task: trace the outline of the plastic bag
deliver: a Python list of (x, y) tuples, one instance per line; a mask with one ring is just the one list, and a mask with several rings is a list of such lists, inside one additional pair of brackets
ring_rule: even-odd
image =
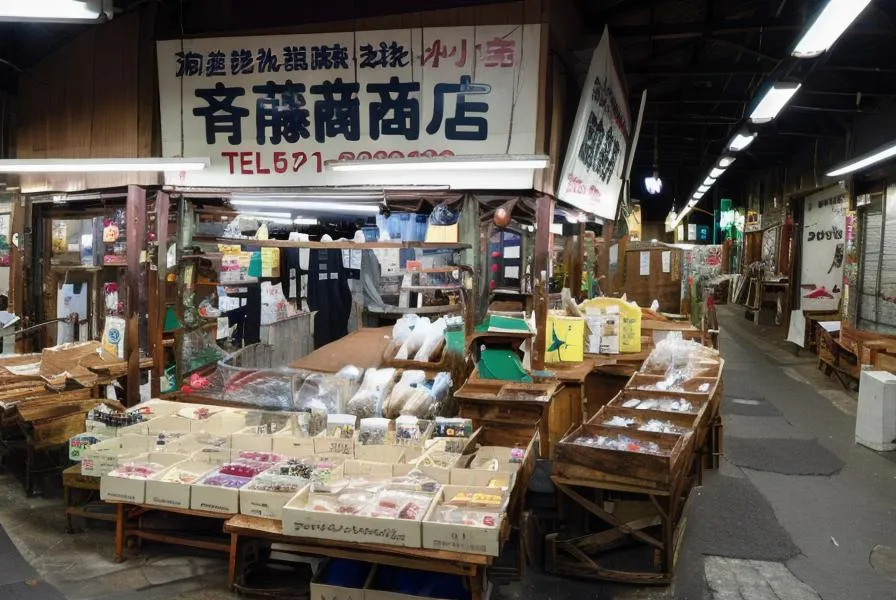
[(445, 203), (442, 203), (434, 207), (429, 217), (429, 224), (440, 226), (448, 226), (456, 224), (459, 219), (459, 213), (449, 209)]
[(392, 339), (400, 345), (404, 343), (411, 334), (417, 323), (419, 316), (415, 314), (406, 314), (396, 321), (392, 331)]
[(437, 348), (444, 338), (444, 333), (447, 326), (445, 319), (441, 318), (431, 324), (427, 331), (426, 336), (417, 352), (415, 354), (413, 360), (419, 362), (430, 362)]
[(431, 326), (430, 320), (426, 317), (420, 317), (417, 322), (412, 332), (404, 342), (394, 357), (398, 360), (409, 360), (410, 357), (415, 355), (422, 345), (426, 338)]
[(305, 379), (297, 395), (296, 406), (299, 411), (310, 411), (323, 409), (326, 413), (338, 413), (343, 412), (340, 400), (339, 388), (333, 376), (317, 373), (312, 373)]
[(368, 369), (359, 388), (346, 405), (345, 412), (361, 418), (368, 418), (382, 415), (383, 405), (385, 400), (392, 389), (395, 369), (390, 368), (382, 369)]

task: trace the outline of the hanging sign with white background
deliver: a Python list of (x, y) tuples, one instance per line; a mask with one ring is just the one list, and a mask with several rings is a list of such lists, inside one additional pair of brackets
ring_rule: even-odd
[(167, 185), (227, 187), (369, 185), (450, 185), (454, 188), (532, 188), (534, 171), (527, 169), (333, 172), (325, 169), (325, 161), (441, 156), (534, 154), (538, 101), (540, 25), (505, 25), (497, 26), (409, 29), (384, 31), (174, 40), (157, 43), (163, 156), (209, 157), (212, 165), (204, 171), (165, 174)]
[(820, 191), (805, 198), (803, 211), (800, 282), (800, 309), (805, 310), (836, 310), (842, 293), (845, 243), (845, 214), (848, 209), (848, 200), (844, 190), (837, 186)]
[(559, 184), (558, 199), (605, 219), (614, 220), (623, 183), (626, 152), (630, 135), (631, 122), (625, 90), (611, 53), (609, 32), (605, 30), (592, 58), (569, 143)]

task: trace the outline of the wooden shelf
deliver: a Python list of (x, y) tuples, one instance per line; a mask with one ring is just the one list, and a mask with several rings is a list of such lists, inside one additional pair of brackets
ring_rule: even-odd
[(74, 265), (51, 265), (51, 271), (58, 272), (68, 272), (72, 271), (93, 272), (98, 272), (103, 268), (98, 266)]
[(358, 243), (350, 241), (318, 242), (309, 242), (282, 240), (262, 240), (218, 238), (214, 241), (220, 244), (283, 248), (322, 249), (353, 249), (357, 250), (372, 249), (402, 249), (406, 248), (421, 249), (432, 249), (461, 250), (470, 248), (470, 244), (454, 243), (401, 242), (368, 242)]
[(463, 284), (451, 284), (446, 286), (436, 285), (429, 286), (427, 285), (414, 285), (402, 286), (400, 289), (404, 291), (416, 292), (429, 291), (457, 291), (463, 288)]

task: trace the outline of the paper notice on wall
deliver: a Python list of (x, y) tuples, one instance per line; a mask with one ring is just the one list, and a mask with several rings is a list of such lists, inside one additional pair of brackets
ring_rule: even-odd
[(504, 270), (504, 277), (507, 279), (519, 279), (519, 266), (507, 266)]
[(229, 321), (228, 317), (218, 317), (216, 323), (216, 338), (218, 340), (227, 338), (229, 335)]
[(650, 257), (651, 253), (647, 251), (640, 252), (639, 271), (640, 276), (650, 276)]
[(520, 258), (521, 246), (506, 246), (504, 249), (503, 255), (505, 259), (516, 259)]
[(671, 251), (662, 251), (662, 273), (671, 273)]
[(382, 275), (397, 275), (400, 270), (400, 257), (398, 249), (375, 249), (374, 252), (380, 264)]
[(609, 247), (609, 254), (608, 252), (609, 260), (609, 268), (611, 271), (616, 269), (618, 262), (618, 244), (614, 244)]

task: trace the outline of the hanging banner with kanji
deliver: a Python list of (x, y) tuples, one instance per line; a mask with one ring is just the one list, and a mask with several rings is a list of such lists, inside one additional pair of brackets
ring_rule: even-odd
[(616, 218), (616, 211), (624, 176), (624, 165), (631, 127), (627, 97), (610, 49), (610, 37), (606, 29), (593, 54), (567, 150), (558, 188), (558, 196), (561, 200), (599, 217), (612, 220)]
[(439, 156), (534, 154), (538, 108), (540, 25), (504, 25), (496, 26), (413, 29), (348, 33), (172, 40), (157, 43), (163, 151), (165, 157), (209, 157), (212, 166), (204, 171), (165, 174), (168, 185), (215, 186), (448, 185), (457, 188), (532, 188), (532, 170), (429, 171), (335, 172), (325, 169), (326, 161)]

